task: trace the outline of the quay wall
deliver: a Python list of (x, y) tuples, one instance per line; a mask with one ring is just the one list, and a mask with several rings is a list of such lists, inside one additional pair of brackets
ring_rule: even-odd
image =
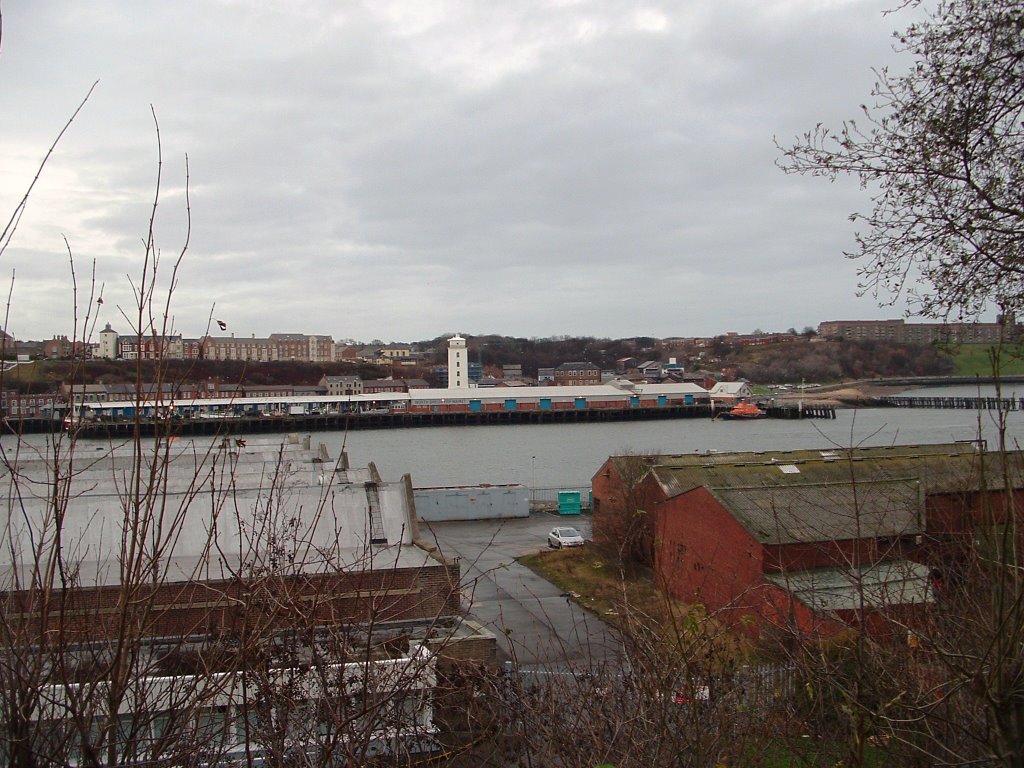
[[(126, 438), (138, 433), (147, 436), (158, 434), (190, 435), (242, 434), (403, 428), (407, 427), (542, 424), (633, 421), (661, 419), (711, 417), (710, 406), (705, 404), (640, 408), (550, 410), (470, 411), (444, 411), (421, 413), (394, 411), (335, 414), (308, 414), (270, 418), (255, 416), (245, 416), (223, 419), (163, 419), (155, 421), (130, 418), (79, 423), (74, 426), (79, 436), (91, 438)], [(8, 431), (25, 433), (57, 430), (60, 425), (50, 420), (26, 420), (7, 423)]]

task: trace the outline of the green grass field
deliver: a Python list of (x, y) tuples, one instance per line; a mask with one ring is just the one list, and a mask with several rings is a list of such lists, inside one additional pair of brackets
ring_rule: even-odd
[[(955, 375), (968, 376), (993, 376), (992, 345), (984, 344), (964, 344), (950, 349), (949, 352), (956, 365)], [(999, 360), (1000, 364), (998, 372), (1002, 375), (1024, 375), (1024, 347), (1017, 345), (1008, 345), (1001, 348)]]

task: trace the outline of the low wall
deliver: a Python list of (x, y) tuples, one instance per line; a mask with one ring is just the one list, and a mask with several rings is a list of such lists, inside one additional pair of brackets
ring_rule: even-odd
[(415, 508), (418, 519), (429, 522), (468, 520), (520, 518), (528, 517), (530, 512), (530, 493), (528, 488), (521, 484), (502, 485), (461, 486), (418, 488), (414, 489)]

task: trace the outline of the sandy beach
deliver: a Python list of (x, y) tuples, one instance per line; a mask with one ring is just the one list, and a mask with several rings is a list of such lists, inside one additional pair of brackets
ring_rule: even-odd
[(906, 384), (889, 385), (859, 382), (847, 384), (832, 385), (772, 396), (776, 404), (794, 404), (802, 400), (803, 402), (838, 407), (856, 407), (877, 398), (894, 395), (909, 389)]

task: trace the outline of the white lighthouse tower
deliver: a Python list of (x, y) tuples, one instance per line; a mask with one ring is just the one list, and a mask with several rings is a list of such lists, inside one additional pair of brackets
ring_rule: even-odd
[(448, 389), (468, 388), (468, 356), (466, 340), (458, 334), (449, 339), (448, 362)]
[(99, 332), (99, 345), (98, 356), (105, 359), (115, 360), (118, 356), (118, 333), (112, 329), (111, 325), (107, 323), (104, 329)]

